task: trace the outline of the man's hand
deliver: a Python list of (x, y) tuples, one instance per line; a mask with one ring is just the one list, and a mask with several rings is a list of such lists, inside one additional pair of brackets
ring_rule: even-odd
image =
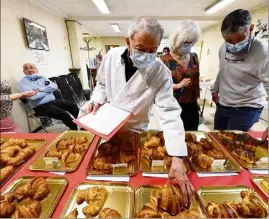
[(185, 87), (189, 87), (187, 86), (191, 85), (191, 79), (189, 78), (184, 78), (181, 82), (177, 84), (177, 88), (179, 89)]
[(264, 132), (262, 137), (262, 141), (266, 141), (268, 138), (268, 127)]
[(219, 99), (218, 94), (217, 92), (213, 92), (211, 93), (212, 95), (212, 101), (216, 103), (215, 104), (219, 103)]
[(37, 92), (38, 91), (26, 91), (21, 93), (23, 97), (30, 97), (34, 96)]
[(101, 105), (97, 103), (89, 103), (89, 104), (86, 110), (87, 110), (87, 113), (91, 113), (96, 114), (97, 110), (99, 109)]
[(175, 179), (179, 185), (181, 189), (183, 196), (183, 200), (186, 207), (189, 207), (191, 204), (192, 198), (192, 194), (194, 191), (194, 189), (190, 182), (186, 173), (184, 167), (183, 159), (181, 158), (176, 157), (172, 157), (172, 164), (168, 175), (169, 179)]

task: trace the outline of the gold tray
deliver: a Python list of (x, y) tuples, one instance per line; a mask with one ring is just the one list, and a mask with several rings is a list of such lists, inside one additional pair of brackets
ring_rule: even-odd
[(103, 139), (101, 140), (95, 150), (87, 166), (86, 172), (88, 176), (93, 175), (112, 176), (110, 175), (117, 176), (133, 176), (137, 174), (138, 170), (138, 164), (137, 145), (137, 134), (132, 132), (120, 132), (116, 134), (120, 139), (129, 140), (135, 150), (133, 150), (137, 153), (135, 153), (136, 159), (130, 164), (132, 165), (128, 165), (128, 169), (130, 168), (131, 170), (129, 174), (126, 174), (126, 168), (124, 169), (119, 168), (118, 170), (111, 174), (100, 174), (93, 172), (93, 164), (94, 160), (98, 153), (98, 149), (101, 144), (105, 142), (107, 142)]
[[(87, 152), (88, 148), (89, 148), (94, 137), (95, 136), (91, 133), (86, 131), (65, 131), (50, 144), (36, 160), (32, 162), (28, 169), (34, 171), (48, 171), (67, 172), (72, 172), (76, 170), (80, 164), (82, 160)], [(57, 142), (63, 139), (72, 137), (73, 136), (85, 137), (88, 139), (88, 143), (87, 144), (89, 145), (86, 151), (81, 154), (80, 158), (75, 164), (73, 167), (66, 167), (61, 164), (58, 167), (54, 166), (47, 166), (43, 158), (47, 152), (48, 151), (56, 147)]]
[(259, 189), (260, 190), (262, 191), (264, 195), (268, 197), (268, 193), (260, 186), (262, 185), (260, 185), (263, 180), (264, 179), (268, 179), (268, 176), (253, 176), (251, 179), (252, 181)]
[(255, 194), (261, 202), (263, 204), (264, 208), (268, 210), (268, 206), (267, 205), (253, 189), (249, 187), (241, 185), (237, 185), (239, 186), (216, 186), (200, 187), (197, 191), (198, 196), (203, 207), (208, 216), (208, 214), (206, 210), (206, 206), (211, 202), (220, 203), (224, 202), (228, 202), (230, 203), (234, 201), (237, 202), (241, 202), (242, 200), (240, 193), (241, 191), (245, 191), (254, 192)]
[(188, 133), (195, 134), (197, 137), (197, 141), (200, 141), (201, 139), (202, 138), (209, 139), (213, 144), (215, 148), (216, 149), (221, 150), (225, 155), (227, 159), (225, 161), (223, 165), (212, 165), (210, 168), (206, 169), (201, 168), (194, 163), (192, 161), (191, 157), (188, 156), (187, 159), (188, 160), (191, 167), (195, 172), (202, 173), (222, 173), (229, 172), (231, 173), (236, 172), (240, 172), (241, 170), (240, 166), (238, 164), (234, 158), (220, 145), (213, 140), (207, 133), (201, 132), (185, 132)]
[[(140, 132), (139, 139), (140, 150), (139, 153), (140, 163), (139, 168), (141, 172), (146, 173), (160, 173), (160, 174), (169, 172), (169, 168), (165, 167), (167, 166), (152, 168), (140, 154), (143, 149), (145, 149), (144, 147), (144, 143), (149, 140), (152, 136), (156, 135), (156, 134), (161, 131), (153, 130), (149, 130), (141, 133)], [(190, 168), (188, 164), (184, 158), (184, 167), (186, 172), (189, 172)]]
[(131, 186), (127, 184), (123, 184), (106, 182), (83, 182), (85, 183), (80, 183), (73, 191), (64, 208), (64, 209), (61, 214), (61, 218), (63, 218), (67, 216), (70, 212), (76, 208), (78, 209), (78, 214), (77, 218), (85, 218), (85, 217), (82, 211), (82, 208), (89, 205), (85, 202), (80, 205), (79, 206), (76, 202), (76, 198), (79, 191), (82, 190), (92, 187), (97, 186), (103, 186), (108, 190), (109, 194), (107, 199), (103, 207), (104, 208), (109, 208), (113, 209), (117, 211), (121, 214), (122, 218), (133, 218), (134, 193), (134, 191)]
[[(29, 146), (31, 147), (35, 147), (36, 151), (33, 155), (32, 158), (34, 155), (35, 157), (36, 152), (40, 150), (47, 142), (47, 140), (45, 139), (27, 139), (14, 137), (17, 139), (24, 139)], [(26, 162), (22, 163), (21, 165), (17, 166), (15, 170), (4, 182), (0, 183), (0, 187), (1, 186), (13, 176)], [(1, 140), (2, 139), (5, 141), (9, 140), (12, 137), (9, 137), (1, 136)], [(4, 165), (0, 165), (0, 169), (4, 168), (6, 166)], [(30, 158), (28, 159), (31, 159), (31, 156)]]
[[(64, 177), (42, 177), (45, 178), (48, 184), (50, 191), (51, 191), (48, 197), (41, 201), (42, 211), (40, 215), (40, 218), (49, 218), (52, 214), (62, 195), (63, 194), (68, 183), (67, 179)], [(8, 192), (12, 192), (20, 185), (25, 183), (30, 179), (35, 178), (33, 177), (22, 177), (13, 181), (7, 188), (3, 194), (7, 193)]]
[[(135, 214), (137, 217), (142, 208), (144, 204), (145, 204), (150, 201), (150, 195), (153, 190), (159, 190), (164, 186), (152, 186), (142, 185), (138, 187), (135, 192)], [(191, 207), (193, 207), (198, 210), (200, 214), (200, 218), (206, 218), (205, 212), (204, 211), (199, 201), (198, 197), (196, 193), (194, 193), (193, 196)]]
[[(267, 162), (261, 163), (254, 163), (252, 164), (240, 159), (237, 157), (233, 155), (232, 156), (237, 160), (240, 165), (247, 169), (260, 170), (268, 170), (268, 153), (268, 149), (266, 148), (262, 145), (256, 147), (255, 159), (258, 160), (261, 158), (264, 158)], [(219, 132), (211, 132), (210, 135), (214, 136), (222, 146), (224, 146), (232, 155), (232, 152), (223, 141), (223, 140), (218, 137), (217, 134)], [(254, 139), (255, 142), (262, 142), (258, 140), (253, 138), (249, 135), (247, 133), (236, 131), (229, 131), (238, 134), (240, 134), (242, 139)]]

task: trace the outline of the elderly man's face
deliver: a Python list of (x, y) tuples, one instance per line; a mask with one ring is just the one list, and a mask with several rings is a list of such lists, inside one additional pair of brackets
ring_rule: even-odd
[(25, 75), (31, 75), (35, 73), (37, 73), (37, 69), (35, 65), (31, 63), (27, 63), (23, 65), (23, 71)]
[(160, 44), (160, 40), (158, 36), (154, 37), (147, 35), (143, 32), (137, 32), (133, 37), (132, 39), (126, 38), (126, 42), (129, 50), (131, 49), (135, 49), (142, 52), (151, 53), (156, 53), (158, 48)]

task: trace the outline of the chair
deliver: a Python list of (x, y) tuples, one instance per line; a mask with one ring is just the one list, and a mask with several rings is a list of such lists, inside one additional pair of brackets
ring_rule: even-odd
[(72, 76), (77, 83), (77, 85), (82, 92), (83, 92), (85, 97), (87, 101), (90, 100), (91, 95), (92, 91), (93, 90), (87, 89), (83, 89), (81, 82), (78, 76), (76, 75), (78, 74), (72, 73), (67, 74), (71, 76)]

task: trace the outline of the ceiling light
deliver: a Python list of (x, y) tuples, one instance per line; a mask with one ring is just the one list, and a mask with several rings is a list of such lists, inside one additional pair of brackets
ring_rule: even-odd
[(111, 24), (111, 25), (115, 32), (121, 32), (120, 28), (119, 28), (118, 24)]
[(110, 14), (110, 12), (106, 3), (104, 0), (92, 0), (97, 7), (101, 13), (106, 14)]
[(208, 8), (205, 10), (205, 14), (212, 14), (220, 10), (226, 6), (234, 1), (235, 0), (219, 0), (219, 1), (212, 5)]

